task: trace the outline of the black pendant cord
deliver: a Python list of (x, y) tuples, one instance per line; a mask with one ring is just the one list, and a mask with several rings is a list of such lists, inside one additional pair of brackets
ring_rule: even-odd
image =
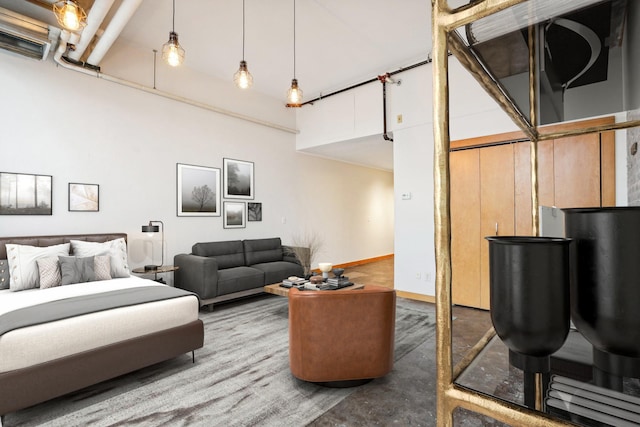
[(173, 4), (172, 19), (172, 32), (175, 32), (175, 0), (173, 0)]
[(243, 15), (242, 32), (242, 59), (244, 62), (245, 58), (245, 0), (243, 0), (242, 7), (243, 5), (242, 17)]
[(293, 60), (294, 58), (293, 65), (293, 78), (296, 79), (296, 2), (297, 1), (293, 0), (293, 27), (294, 31), (293, 38)]

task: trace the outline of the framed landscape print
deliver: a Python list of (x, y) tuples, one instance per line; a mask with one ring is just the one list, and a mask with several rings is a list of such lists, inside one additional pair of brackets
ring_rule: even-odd
[(252, 162), (223, 158), (224, 178), (224, 198), (249, 199), (254, 199), (254, 163)]
[(242, 202), (229, 201), (225, 201), (224, 205), (223, 228), (245, 228), (246, 224), (245, 222), (246, 214), (246, 203)]
[(220, 169), (211, 167), (189, 165), (177, 163), (177, 216), (221, 216), (220, 180)]
[(52, 215), (52, 176), (46, 175), (41, 175), (0, 172), (0, 215)]
[(249, 201), (247, 210), (248, 212), (248, 221), (262, 221), (262, 203), (256, 203), (250, 202)]
[(68, 211), (99, 212), (99, 185), (95, 184), (69, 183), (69, 200)]

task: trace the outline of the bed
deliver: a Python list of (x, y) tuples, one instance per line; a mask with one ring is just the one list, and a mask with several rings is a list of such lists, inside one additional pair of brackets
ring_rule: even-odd
[[(203, 347), (204, 327), (198, 317), (199, 303), (197, 296), (143, 278), (131, 277), (64, 285), (45, 289), (30, 289), (17, 292), (7, 289), (0, 291), (0, 328), (11, 329), (0, 336), (0, 416), (180, 355)], [(0, 272), (7, 267), (7, 247), (15, 249), (14, 244), (41, 247), (51, 247), (75, 241), (100, 243), (126, 239), (126, 233), (40, 236), (0, 238), (0, 260), (5, 260)], [(111, 307), (101, 306), (93, 311), (86, 306), (105, 304), (108, 299), (127, 299), (124, 303)], [(49, 320), (42, 312), (64, 311)], [(18, 323), (12, 309), (24, 309)], [(153, 292), (155, 297), (150, 299), (134, 296)], [(33, 324), (21, 324), (25, 317), (32, 319)], [(38, 303), (36, 308), (28, 307)], [(135, 301), (128, 298), (140, 298)]]

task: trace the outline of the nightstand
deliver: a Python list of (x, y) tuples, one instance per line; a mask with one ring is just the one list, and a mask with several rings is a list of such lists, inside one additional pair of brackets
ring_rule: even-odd
[(167, 265), (157, 267), (159, 268), (152, 270), (147, 270), (143, 267), (136, 268), (132, 270), (133, 273), (138, 274), (144, 275), (153, 274), (154, 276), (154, 281), (161, 283), (166, 284), (163, 278), (158, 279), (157, 275), (160, 273), (172, 273), (179, 269), (179, 266)]

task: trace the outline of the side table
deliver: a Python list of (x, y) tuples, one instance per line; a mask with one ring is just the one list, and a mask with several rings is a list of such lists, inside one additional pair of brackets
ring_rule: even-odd
[(133, 273), (138, 274), (154, 274), (154, 281), (161, 283), (166, 284), (163, 278), (158, 279), (158, 273), (172, 273), (179, 269), (179, 266), (169, 265), (164, 265), (160, 266), (153, 270), (147, 270), (143, 267), (136, 268), (132, 270)]

